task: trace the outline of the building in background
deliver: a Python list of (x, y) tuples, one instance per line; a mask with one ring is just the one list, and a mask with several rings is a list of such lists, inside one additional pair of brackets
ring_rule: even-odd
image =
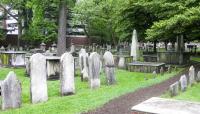
[(68, 48), (71, 44), (78, 45), (86, 45), (90, 44), (90, 41), (85, 32), (84, 29), (86, 25), (81, 23), (82, 22), (77, 22), (74, 24), (72, 20), (73, 20), (73, 16), (78, 15), (74, 13), (69, 9), (68, 8), (67, 23), (67, 34), (66, 38), (67, 40), (67, 46)]

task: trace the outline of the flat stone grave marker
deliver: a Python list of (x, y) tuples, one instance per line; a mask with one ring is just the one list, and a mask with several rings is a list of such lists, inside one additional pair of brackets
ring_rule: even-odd
[(137, 62), (128, 63), (128, 70), (132, 72), (137, 72), (152, 73), (154, 71), (156, 71), (158, 74), (160, 72), (160, 68), (163, 67), (165, 67), (165, 63), (161, 63), (149, 62), (143, 62), (135, 61)]
[(200, 114), (200, 103), (194, 102), (183, 101), (168, 99), (163, 98), (153, 97), (135, 106), (133, 106), (131, 110), (132, 110), (133, 114)]

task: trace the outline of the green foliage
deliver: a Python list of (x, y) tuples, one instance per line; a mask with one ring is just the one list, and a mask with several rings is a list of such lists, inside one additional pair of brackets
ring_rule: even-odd
[[(167, 73), (163, 76), (158, 75), (157, 79), (152, 79), (152, 74), (130, 72), (122, 70), (117, 70), (116, 72), (117, 84), (112, 86), (108, 86), (105, 82), (105, 75), (101, 73), (101, 86), (99, 89), (93, 90), (89, 89), (88, 84), (88, 82), (81, 82), (80, 79), (80, 75), (78, 74), (75, 79), (76, 92), (75, 95), (69, 96), (61, 97), (59, 93), (60, 81), (48, 81), (48, 94), (49, 98), (47, 102), (43, 103), (35, 104), (31, 104), (29, 98), (30, 100), (30, 78), (25, 76), (25, 70), (23, 69), (13, 69), (4, 68), (0, 69), (0, 79), (2, 80), (5, 78), (9, 71), (13, 71), (17, 74), (18, 78), (21, 82), (22, 86), (22, 99), (23, 103), (21, 108), (17, 109), (13, 109), (4, 111), (0, 110), (0, 114), (13, 114), (15, 113), (26, 114), (71, 114), (78, 113), (90, 110), (101, 106), (110, 100), (119, 96), (127, 93), (132, 92), (138, 89), (156, 84), (168, 79), (176, 74), (182, 70), (180, 68), (178, 72), (173, 72), (169, 74)], [(149, 78), (148, 80), (144, 80), (144, 76)]]
[(85, 31), (88, 36), (91, 37), (95, 36), (95, 38), (100, 38), (96, 40), (98, 40), (104, 42), (108, 42), (108, 41), (113, 44), (115, 44), (119, 41), (117, 40), (120, 39), (119, 34), (121, 31), (122, 30), (119, 21), (121, 17), (119, 16), (121, 8), (126, 4), (127, 4), (127, 1), (119, 0), (103, 0), (99, 1), (91, 0), (83, 0), (76, 4), (74, 9), (73, 11), (78, 14), (74, 18), (74, 23), (76, 24), (81, 22), (82, 24), (86, 24), (86, 31)]
[(177, 1), (171, 0), (150, 0), (152, 1), (146, 0), (139, 0), (135, 1), (131, 1), (129, 7), (128, 5), (122, 13), (124, 17), (123, 21), (128, 21), (128, 25), (125, 29), (130, 30), (131, 28), (135, 28), (138, 30), (139, 34), (139, 39), (142, 40), (146, 37), (146, 40), (173, 40), (175, 39), (177, 35), (183, 34), (187, 41), (188, 40), (194, 40), (199, 38), (200, 37), (199, 30), (199, 6), (200, 2), (197, 0), (188, 0), (184, 1), (178, 0)]

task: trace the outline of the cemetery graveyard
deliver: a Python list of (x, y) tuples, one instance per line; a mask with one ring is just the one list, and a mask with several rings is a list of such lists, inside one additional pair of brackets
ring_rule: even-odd
[[(48, 1), (31, 0), (26, 2), (3, 0), (0, 5), (0, 32), (0, 114), (171, 114), (200, 114), (200, 109), (200, 31), (198, 23), (200, 19), (199, 14), (200, 7), (193, 4), (200, 4), (199, 1), (194, 0), (194, 3), (189, 2), (173, 2), (162, 0), (157, 3), (153, 1), (116, 0), (116, 3), (112, 0), (105, 1), (85, 0), (67, 2), (64, 0), (58, 2), (52, 1)], [(16, 23), (10, 23), (6, 19), (10, 20), (9, 16), (15, 19)], [(18, 27), (11, 30), (9, 27)], [(179, 8), (173, 7), (177, 5)], [(169, 12), (164, 8), (168, 8)]]

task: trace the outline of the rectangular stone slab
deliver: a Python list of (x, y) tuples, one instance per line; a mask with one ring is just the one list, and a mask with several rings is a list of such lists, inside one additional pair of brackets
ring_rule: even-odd
[(165, 63), (150, 62), (131, 62), (133, 63), (128, 63), (128, 67), (127, 65), (129, 71), (134, 72), (138, 72), (151, 73), (155, 71), (157, 72), (155, 73), (159, 73), (161, 68), (161, 67), (165, 68)]
[(168, 99), (153, 97), (137, 105), (132, 107), (133, 114), (134, 113), (157, 114), (200, 114), (200, 103), (194, 102), (183, 101), (177, 100)]
[(161, 63), (151, 62), (132, 62), (134, 63), (130, 63), (127, 65), (131, 65), (142, 66), (158, 66), (165, 65), (165, 63)]

